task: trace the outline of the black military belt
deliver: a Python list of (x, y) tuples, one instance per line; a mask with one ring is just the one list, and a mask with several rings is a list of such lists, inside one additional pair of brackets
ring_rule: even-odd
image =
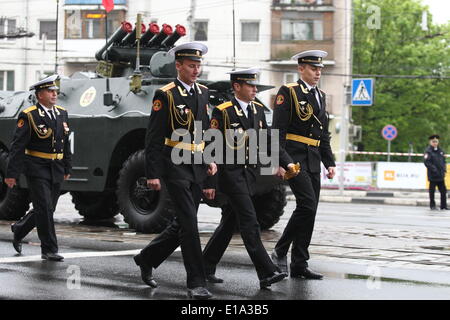
[(177, 148), (187, 150), (194, 152), (204, 151), (205, 143), (203, 142), (199, 144), (192, 144), (176, 141), (174, 141), (168, 138), (165, 138), (165, 145), (169, 145), (168, 146)]
[(25, 154), (36, 157), (45, 159), (56, 160), (62, 160), (64, 156), (64, 154), (62, 153), (47, 153), (25, 149)]
[(286, 139), (302, 143), (313, 146), (319, 147), (320, 145), (320, 140), (317, 140), (302, 136), (289, 133), (286, 135)]

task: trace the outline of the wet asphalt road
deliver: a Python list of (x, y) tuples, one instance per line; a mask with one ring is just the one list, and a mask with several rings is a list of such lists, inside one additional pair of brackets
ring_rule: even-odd
[[(310, 267), (326, 276), (322, 281), (305, 280), (288, 278), (266, 290), (260, 290), (255, 272), (238, 235), (234, 236), (232, 243), (216, 273), (226, 281), (222, 284), (207, 284), (215, 300), (287, 300), (306, 299), (310, 300), (337, 299), (351, 300), (360, 299), (450, 299), (450, 275), (448, 271), (450, 214), (439, 214), (415, 207), (377, 206), (368, 207), (364, 205), (321, 203), (316, 224), (316, 231), (312, 241)], [(10, 240), (9, 222), (0, 220), (0, 299), (60, 300), (85, 299), (186, 299), (185, 274), (180, 251), (176, 252), (156, 270), (155, 275), (160, 287), (152, 289), (143, 284), (132, 258), (154, 235), (135, 234), (133, 230), (126, 229), (126, 225), (119, 217), (115, 222), (115, 228), (95, 227), (79, 225), (80, 219), (74, 211), (67, 197), (62, 197), (56, 218), (60, 251), (66, 258), (64, 262), (41, 261), (39, 243), (35, 231), (26, 238), (23, 256), (15, 256)], [(220, 213), (203, 205), (199, 215), (202, 244), (206, 242), (220, 219)], [(271, 231), (263, 232), (264, 245), (270, 251), (289, 217), (287, 213)], [(294, 204), (289, 202), (286, 212), (290, 212)], [(379, 252), (378, 256), (367, 252)]]
[[(66, 258), (64, 262), (35, 261), (16, 263), (0, 263), (0, 299), (36, 299), (40, 300), (67, 299), (186, 299), (185, 284), (185, 275), (180, 253), (177, 252), (154, 272), (159, 285), (157, 289), (151, 289), (141, 282), (138, 269), (129, 255), (108, 257), (98, 257)], [(392, 273), (392, 278), (372, 279), (366, 277), (367, 267), (338, 263), (331, 264), (319, 261), (311, 262), (311, 267), (325, 274), (325, 279), (320, 281), (309, 281), (289, 278), (272, 286), (271, 290), (260, 290), (255, 273), (244, 253), (228, 253), (224, 261), (216, 272), (225, 280), (225, 284), (208, 284), (210, 291), (215, 295), (215, 299), (250, 300), (259, 300), (272, 299), (276, 300), (307, 299), (443, 299), (450, 298), (450, 284), (433, 283), (419, 280), (413, 281), (395, 279), (400, 274)], [(68, 248), (63, 240), (63, 253), (75, 252), (79, 253), (96, 252), (88, 249), (79, 249), (86, 244), (71, 242), (72, 248)], [(27, 246), (27, 255), (39, 255), (39, 246)], [(424, 279), (424, 272), (410, 271), (410, 276)], [(0, 252), (10, 251), (11, 247), (2, 240)], [(101, 250), (118, 250), (117, 244), (102, 247)], [(132, 246), (126, 246), (122, 249), (131, 250)]]

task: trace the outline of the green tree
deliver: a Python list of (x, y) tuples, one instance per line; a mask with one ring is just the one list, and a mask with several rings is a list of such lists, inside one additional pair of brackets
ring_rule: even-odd
[[(435, 132), (441, 136), (441, 145), (447, 153), (450, 152), (450, 105), (450, 80), (449, 76), (450, 62), (450, 25), (434, 25), (427, 7), (419, 0), (354, 0), (354, 19), (353, 74), (377, 75), (375, 83), (375, 104), (370, 107), (352, 107), (352, 115), (354, 123), (362, 125), (364, 151), (386, 151), (386, 141), (380, 136), (381, 129), (388, 124), (396, 125), (399, 134), (392, 142), (391, 152), (409, 152), (409, 142), (413, 144), (415, 153), (421, 153), (428, 144), (427, 137)], [(422, 30), (422, 13), (427, 12), (427, 31)], [(395, 76), (414, 76), (417, 78), (403, 78)], [(376, 9), (379, 13), (380, 20), (376, 20)], [(404, 157), (393, 160), (405, 161)], [(423, 161), (417, 157), (415, 161)]]

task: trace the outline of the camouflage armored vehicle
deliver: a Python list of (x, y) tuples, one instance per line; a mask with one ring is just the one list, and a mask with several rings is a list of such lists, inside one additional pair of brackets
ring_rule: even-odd
[[(130, 23), (124, 21), (95, 56), (99, 63), (95, 73), (77, 73), (70, 77), (61, 79), (58, 104), (67, 108), (70, 117), (71, 145), (73, 156), (73, 171), (70, 179), (63, 184), (63, 190), (70, 193), (76, 209), (87, 220), (111, 218), (120, 212), (130, 227), (140, 232), (152, 233), (161, 231), (174, 216), (166, 190), (154, 191), (147, 188), (144, 167), (144, 141), (154, 91), (176, 78), (175, 60), (166, 53), (187, 30), (178, 24), (173, 31), (170, 25), (163, 25), (161, 31), (156, 24), (150, 24), (148, 31), (142, 24), (142, 34), (138, 51), (135, 40), (141, 36)], [(36, 103), (33, 91), (9, 92), (2, 91), (0, 97), (0, 219), (17, 220), (27, 212), (30, 202), (24, 176), (20, 180), (20, 186), (9, 190), (4, 183), (8, 152), (17, 118), (20, 111)], [(284, 186), (274, 176), (260, 176), (258, 183), (258, 191), (254, 199), (259, 221), (263, 229), (270, 228), (278, 221), (286, 204)], [(210, 88), (211, 108), (231, 98), (232, 92), (228, 81), (202, 82)], [(219, 194), (215, 200), (207, 203), (212, 206), (220, 206), (224, 210), (229, 210), (225, 199)], [(262, 86), (259, 91), (272, 87)]]

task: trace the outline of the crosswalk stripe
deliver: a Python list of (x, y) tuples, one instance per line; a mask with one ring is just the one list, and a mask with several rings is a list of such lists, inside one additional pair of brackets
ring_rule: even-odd
[[(95, 257), (100, 257), (119, 256), (136, 255), (142, 250), (137, 249), (135, 250), (113, 251), (86, 252), (79, 252), (63, 253), (59, 253), (66, 259), (82, 258)], [(11, 263), (29, 262), (40, 261), (42, 260), (41, 255), (35, 255), (31, 256), (24, 256), (10, 257), (0, 258), (0, 264)], [(181, 249), (179, 247), (174, 251), (180, 251)]]

